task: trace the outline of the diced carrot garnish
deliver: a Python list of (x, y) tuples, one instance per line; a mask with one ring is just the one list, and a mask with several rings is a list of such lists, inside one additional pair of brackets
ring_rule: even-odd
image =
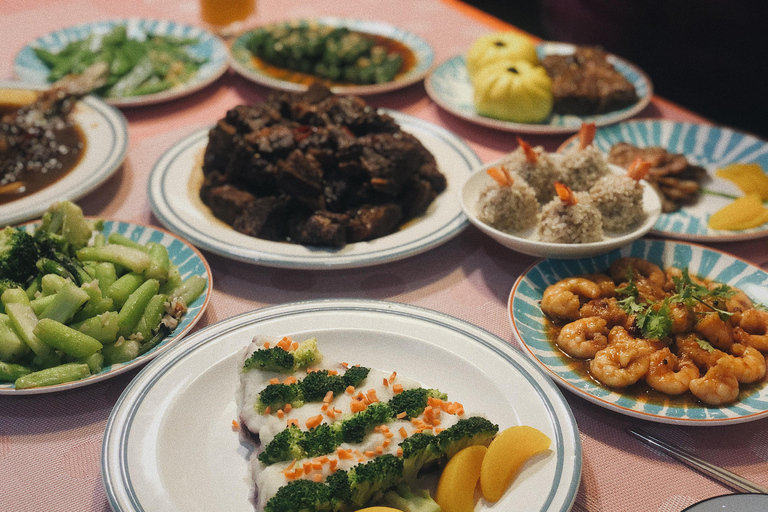
[(290, 347), (291, 350), (294, 351), (298, 348), (299, 344), (297, 342), (293, 342)]
[(341, 362), (340, 365), (345, 369), (347, 369), (349, 367), (348, 363), (344, 362)]
[(350, 386), (347, 387), (345, 391), (346, 393), (351, 395), (354, 393), (355, 389), (354, 387), (350, 385)]
[(297, 382), (297, 380), (295, 376), (291, 375), (284, 380), (283, 383), (287, 385), (293, 384)]
[(314, 428), (315, 427), (321, 424), (323, 420), (323, 416), (319, 414), (319, 415), (314, 416), (307, 419), (305, 424), (308, 429)]
[(277, 415), (279, 419), (282, 419), (284, 416), (284, 411), (281, 409), (280, 408), (277, 412)]
[(374, 427), (374, 432), (379, 433), (381, 432), (381, 428), (382, 426), (380, 425), (378, 425)]
[(350, 404), (350, 408), (351, 412), (355, 413), (360, 412), (366, 409), (366, 407), (367, 407), (363, 401), (357, 400), (353, 400)]
[(335, 416), (336, 414), (333, 409), (330, 409), (326, 411), (326, 416), (330, 419), (335, 419)]
[(390, 384), (394, 381), (397, 375), (397, 373), (393, 371), (388, 380)]
[(272, 411), (271, 406), (267, 406), (265, 409), (264, 414), (268, 415), (271, 414)]
[(290, 470), (293, 469), (297, 461), (295, 460), (297, 459), (293, 459), (290, 465), (288, 466), (287, 466), (286, 470)]
[(407, 415), (408, 414), (404, 411), (402, 412), (397, 414), (397, 419), (402, 419), (406, 417)]
[(293, 425), (298, 426), (298, 419), (294, 418), (287, 420), (287, 426)]
[(333, 400), (334, 396), (334, 395), (333, 391), (328, 391), (324, 397), (323, 400), (324, 403), (329, 403)]
[(329, 462), (329, 460), (330, 460), (328, 456), (323, 455), (323, 456), (317, 458), (316, 460), (317, 460), (323, 465)]
[(264, 342), (263, 347), (267, 349), (270, 348), (270, 343), (268, 342)]
[(287, 351), (290, 348), (292, 341), (291, 339), (287, 337), (283, 337), (277, 344), (276, 346), (281, 348)]
[(236, 420), (232, 420), (232, 429), (236, 431), (238, 431), (240, 428), (239, 422)]
[(322, 470), (323, 464), (319, 459), (313, 459), (311, 463), (313, 471), (314, 470)]
[(375, 448), (375, 451), (376, 455), (382, 455), (384, 450), (384, 447), (380, 445)]
[(321, 483), (323, 480), (323, 475), (319, 473), (317, 473), (313, 475), (313, 481), (317, 483)]
[(376, 394), (376, 390), (374, 389), (369, 389), (366, 394), (367, 397), (370, 403), (374, 403), (379, 401)]
[(387, 425), (381, 425), (380, 428), (381, 432), (388, 433), (389, 431), (389, 429)]
[(327, 411), (329, 407), (330, 406), (326, 403), (325, 403), (321, 406), (321, 410), (323, 411)]
[(328, 375), (338, 375), (338, 371), (336, 370), (330, 369), (332, 370), (328, 370)]
[(435, 434), (439, 434), (441, 432), (445, 430), (444, 428), (435, 428), (434, 431)]
[(383, 378), (383, 384), (384, 386), (388, 386), (389, 383), (388, 382), (387, 378)]
[(383, 441), (382, 446), (386, 448), (391, 442), (388, 438)]
[(373, 458), (375, 455), (374, 451), (370, 450), (368, 450), (364, 452), (364, 455), (369, 458)]
[(280, 382), (278, 378), (273, 378), (269, 380), (269, 384), (279, 384)]
[(288, 404), (285, 404), (284, 408), (283, 408), (286, 413), (290, 412), (292, 410), (292, 406), (289, 402)]
[(403, 385), (398, 383), (393, 385), (392, 389), (395, 394), (399, 394), (403, 392)]
[(406, 429), (403, 427), (402, 426), (399, 430), (399, 432), (402, 438), (407, 438), (408, 435)]
[(312, 462), (310, 461), (305, 461), (303, 464), (303, 469), (306, 474), (308, 474), (311, 472), (312, 468)]
[[(337, 450), (337, 454), (340, 460), (341, 459), (351, 459), (352, 457), (352, 450), (350, 449), (346, 449), (338, 448)], [(332, 459), (331, 464), (333, 464), (333, 460)]]
[(396, 453), (398, 457), (402, 457), (403, 453), (403, 449), (399, 447), (398, 448)]
[(330, 459), (329, 464), (329, 468), (331, 472), (335, 472), (337, 468), (338, 463), (338, 459)]
[(333, 408), (333, 411), (337, 414), (341, 414), (342, 412), (342, 410), (338, 408)]

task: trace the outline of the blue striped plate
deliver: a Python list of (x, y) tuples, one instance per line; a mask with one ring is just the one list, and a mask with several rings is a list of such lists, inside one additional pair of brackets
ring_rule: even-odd
[(36, 39), (20, 50), (15, 59), (14, 66), (15, 73), (23, 80), (33, 83), (44, 84), (48, 83), (49, 70), (35, 54), (32, 48), (41, 48), (54, 52), (60, 51), (71, 42), (84, 39), (93, 34), (105, 34), (117, 25), (126, 25), (129, 38), (142, 40), (148, 34), (192, 38), (196, 38), (200, 41), (187, 49), (194, 57), (209, 59), (191, 79), (186, 82), (166, 91), (134, 97), (118, 98), (109, 98), (104, 100), (115, 106), (137, 106), (157, 103), (177, 98), (199, 90), (215, 81), (228, 69), (229, 53), (223, 41), (213, 34), (198, 27), (178, 23), (172, 21), (131, 18), (129, 19), (109, 20), (86, 23), (52, 32)]
[[(553, 134), (572, 133), (577, 132), (583, 122), (593, 122), (598, 126), (608, 125), (630, 118), (644, 109), (652, 98), (653, 88), (649, 77), (639, 68), (625, 60), (609, 54), (608, 61), (633, 84), (639, 98), (638, 102), (621, 110), (593, 116), (581, 116), (552, 114), (549, 119), (542, 123), (519, 123), (499, 120), (478, 115), (475, 110), (473, 96), (473, 87), (468, 74), (464, 55), (458, 55), (451, 58), (436, 67), (425, 79), (425, 86), (428, 94), (438, 105), (455, 115), (477, 124), (502, 130), (524, 133)], [(574, 53), (574, 46), (566, 43), (546, 42), (537, 45), (537, 52), (540, 59), (547, 55)]]
[(643, 401), (602, 386), (573, 369), (566, 359), (547, 337), (545, 318), (540, 308), (543, 291), (547, 286), (567, 277), (605, 271), (614, 259), (628, 256), (646, 259), (663, 268), (672, 266), (689, 269), (690, 274), (713, 280), (741, 289), (756, 302), (768, 304), (768, 273), (744, 261), (727, 254), (694, 244), (655, 240), (639, 240), (623, 248), (598, 257), (576, 260), (543, 260), (529, 268), (515, 283), (510, 294), (508, 306), (512, 327), (528, 355), (541, 367), (547, 371), (560, 386), (588, 400), (606, 408), (629, 416), (662, 423), (697, 425), (719, 425), (752, 421), (768, 416), (768, 383), (764, 380), (738, 401), (726, 407), (707, 406), (691, 402), (687, 404)]
[[(714, 175), (716, 170), (732, 163), (759, 163), (768, 174), (768, 142), (751, 135), (726, 128), (704, 124), (686, 123), (655, 119), (644, 119), (630, 121), (597, 130), (593, 144), (606, 153), (618, 142), (626, 142), (639, 147), (661, 147), (670, 152), (683, 155), (693, 164), (704, 167), (709, 173), (708, 179), (702, 184), (703, 192), (696, 204), (684, 206), (677, 212), (661, 214), (651, 233), (686, 240), (708, 242), (747, 240), (768, 236), (768, 223), (755, 228), (735, 231), (714, 230), (708, 227), (708, 219), (712, 214), (744, 194), (735, 184)], [(576, 142), (572, 140), (561, 146), (562, 151)]]
[[(46, 387), (16, 390), (12, 383), (0, 383), (0, 394), (13, 395), (49, 393), (67, 390), (96, 383), (118, 375), (145, 363), (177, 344), (195, 325), (201, 318), (212, 296), (212, 274), (208, 263), (198, 250), (173, 234), (157, 228), (129, 223), (109, 220), (104, 222), (103, 233), (107, 236), (115, 231), (141, 244), (152, 242), (164, 245), (168, 251), (171, 262), (178, 267), (182, 280), (194, 275), (203, 276), (207, 282), (206, 290), (188, 307), (187, 312), (181, 319), (175, 330), (153, 349), (128, 362), (107, 366), (100, 372), (82, 380)], [(38, 221), (22, 226), (32, 233)]]
[(508, 343), (482, 329), (448, 315), (409, 305), (373, 300), (337, 299), (300, 302), (268, 307), (230, 318), (202, 329), (152, 362), (129, 384), (115, 406), (105, 428), (101, 465), (107, 497), (113, 511), (190, 510), (254, 512), (247, 451), (231, 424), (238, 416), (236, 397), (244, 351), (255, 334), (285, 335), (300, 339), (315, 337), (325, 359), (365, 365), (419, 380), (426, 386), (436, 388), (463, 404), (468, 414), (482, 414), (503, 428), (523, 424), (536, 428), (552, 439), (551, 449), (533, 464), (528, 464), (497, 504), (479, 503), (475, 511), (524, 510), (532, 512), (568, 512), (576, 498), (581, 474), (582, 460), (581, 443), (575, 419), (561, 392), (539, 368)]
[[(379, 21), (330, 17), (323, 17), (309, 20), (296, 20), (288, 23), (304, 23), (309, 22), (332, 27), (345, 27), (352, 31), (387, 37), (404, 45), (415, 54), (415, 62), (411, 69), (396, 77), (393, 81), (380, 84), (362, 85), (331, 85), (331, 89), (335, 94), (344, 95), (348, 94), (361, 95), (377, 94), (394, 90), (407, 86), (422, 80), (434, 63), (434, 53), (429, 43), (418, 35)], [(275, 78), (256, 66), (252, 55), (245, 45), (251, 32), (245, 32), (234, 41), (231, 47), (231, 63), (234, 70), (246, 78), (256, 83), (275, 89), (287, 91), (302, 91), (307, 89), (307, 85)]]

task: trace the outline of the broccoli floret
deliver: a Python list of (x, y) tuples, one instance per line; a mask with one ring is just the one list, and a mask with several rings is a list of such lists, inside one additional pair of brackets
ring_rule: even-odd
[(432, 498), (426, 489), (420, 489), (414, 490), (404, 484), (400, 484), (395, 488), (387, 492), (384, 496), (385, 503), (395, 508), (404, 512), (441, 512), (441, 508)]
[(245, 362), (242, 370), (245, 371), (255, 368), (265, 371), (272, 371), (282, 373), (293, 373), (302, 368), (305, 368), (322, 358), (317, 348), (316, 338), (311, 338), (300, 343), (295, 351), (291, 350), (286, 350), (278, 346), (265, 349), (260, 349), (254, 352)]
[(299, 442), (300, 446), (305, 453), (304, 457), (316, 457), (327, 454), (332, 453), (341, 443), (340, 437), (337, 429), (332, 428), (330, 425), (323, 423), (307, 431), (304, 436)]
[(243, 371), (249, 370), (255, 368), (264, 371), (270, 371), (284, 373), (293, 373), (295, 359), (293, 353), (285, 350), (279, 347), (272, 347), (270, 348), (256, 350), (244, 363)]
[(342, 376), (329, 374), (328, 370), (318, 370), (310, 373), (303, 379), (301, 380), (300, 384), (305, 402), (315, 402), (322, 401), (329, 390), (336, 395), (343, 393), (346, 387)]
[(359, 366), (355, 366), (348, 368), (342, 377), (346, 388), (348, 386), (358, 387), (367, 377), (371, 369), (365, 367)]
[(258, 401), (256, 405), (256, 410), (263, 415), (269, 406), (273, 412), (283, 408), (286, 404), (290, 404), (294, 407), (301, 407), (304, 402), (300, 384), (296, 383), (292, 384), (285, 384), (280, 383), (269, 385), (260, 392)]
[(350, 490), (350, 503), (360, 508), (372, 500), (382, 497), (383, 493), (400, 482), (403, 474), (403, 459), (390, 454), (385, 454), (373, 459), (368, 462), (359, 464), (350, 469), (348, 473), (348, 478)]
[(36, 236), (41, 244), (49, 245), (51, 249), (74, 257), (76, 251), (87, 246), (93, 231), (99, 228), (101, 223), (87, 220), (79, 206), (70, 201), (64, 201), (52, 204), (43, 215), (39, 226), (36, 231)]
[(343, 470), (338, 470), (326, 478), (326, 485), (329, 487), (331, 499), (330, 498), (331, 506), (334, 511), (339, 510), (344, 510), (348, 508), (347, 504), (351, 501), (352, 494), (347, 471)]
[(402, 450), (402, 456), (404, 460), (404, 479), (410, 482), (414, 481), (418, 475), (419, 471), (431, 462), (439, 459), (443, 456), (443, 452), (439, 449), (436, 443), (436, 437), (429, 430), (421, 432), (413, 434), (401, 442), (399, 446)]
[(304, 457), (304, 451), (299, 443), (304, 439), (304, 433), (297, 425), (290, 425), (275, 436), (272, 441), (266, 446), (264, 451), (258, 457), (259, 461), (267, 465), (286, 460), (300, 459)]
[(459, 420), (456, 424), (437, 434), (435, 441), (438, 449), (447, 455), (449, 459), (459, 451), (468, 446), (484, 444), (497, 434), (499, 427), (483, 417), (471, 417)]
[(37, 274), (36, 262), (39, 256), (38, 248), (32, 236), (25, 231), (10, 227), (0, 230), (0, 279), (24, 285)]
[(279, 489), (275, 495), (267, 503), (265, 507), (265, 512), (326, 512), (331, 510), (331, 491), (328, 485), (304, 479), (292, 481)]
[(367, 434), (376, 426), (390, 421), (393, 417), (392, 410), (387, 403), (378, 402), (374, 402), (364, 410), (341, 422), (340, 428), (341, 436), (344, 442), (355, 444), (356, 443), (361, 443)]
[(405, 412), (408, 418), (416, 417), (422, 414), (428, 403), (428, 398), (435, 398), (443, 400), (447, 399), (447, 395), (435, 389), (416, 388), (414, 389), (406, 390), (390, 399), (389, 404), (395, 415)]

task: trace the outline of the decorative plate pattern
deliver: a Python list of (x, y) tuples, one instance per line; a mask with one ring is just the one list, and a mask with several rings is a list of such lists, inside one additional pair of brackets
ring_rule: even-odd
[(752, 421), (768, 416), (768, 381), (750, 388), (751, 392), (735, 403), (724, 407), (697, 405), (673, 405), (643, 401), (602, 386), (575, 371), (549, 340), (545, 332), (545, 318), (539, 306), (545, 287), (567, 277), (605, 271), (612, 260), (627, 256), (644, 258), (664, 268), (671, 266), (688, 269), (691, 274), (740, 288), (756, 302), (768, 304), (768, 274), (761, 269), (727, 254), (701, 246), (686, 243), (654, 240), (639, 240), (620, 249), (598, 257), (570, 261), (556, 260), (544, 260), (532, 266), (515, 282), (510, 295), (508, 307), (512, 327), (530, 357), (564, 388), (588, 400), (606, 408), (626, 415), (656, 422), (708, 426)]
[[(418, 35), (379, 21), (328, 17), (324, 17), (311, 20), (319, 24), (336, 27), (345, 27), (352, 31), (363, 32), (387, 37), (395, 40), (405, 45), (414, 53), (416, 60), (412, 68), (388, 83), (365, 85), (337, 85), (330, 87), (333, 93), (343, 95), (351, 94), (358, 95), (368, 95), (391, 91), (410, 85), (423, 79), (433, 65), (434, 59), (434, 53), (430, 45)], [(244, 45), (251, 32), (245, 32), (234, 41), (231, 46), (232, 67), (240, 74), (246, 78), (256, 83), (279, 90), (292, 91), (303, 91), (307, 89), (306, 85), (296, 83), (279, 79), (265, 73), (253, 64), (252, 55)]]
[[(38, 217), (55, 201), (78, 199), (96, 188), (109, 178), (122, 164), (125, 158), (128, 146), (128, 134), (127, 121), (120, 111), (94, 96), (87, 96), (78, 102), (73, 112), (73, 119), (85, 135), (86, 147), (85, 152), (76, 166), (56, 182), (33, 194), (0, 206), (0, 225), (8, 225)], [(39, 90), (43, 86), (17, 82), (5, 82), (0, 82), (0, 89), (30, 89)]]
[[(439, 65), (426, 77), (425, 84), (427, 93), (440, 106), (455, 115), (477, 124), (502, 130), (524, 133), (557, 134), (577, 132), (583, 122), (593, 122), (598, 126), (612, 124), (631, 117), (644, 109), (650, 101), (653, 94), (653, 88), (649, 77), (641, 70), (629, 62), (614, 55), (609, 55), (608, 61), (633, 84), (639, 98), (638, 102), (621, 110), (593, 116), (579, 116), (554, 114), (544, 123), (519, 123), (499, 120), (478, 115), (474, 107), (473, 88), (467, 71), (465, 57), (458, 54)], [(573, 53), (574, 46), (566, 43), (544, 42), (536, 47), (540, 59), (547, 55)]]
[[(629, 121), (597, 130), (593, 144), (606, 153), (618, 142), (625, 142), (640, 147), (661, 147), (673, 153), (682, 154), (693, 164), (704, 167), (709, 173), (708, 179), (702, 184), (703, 192), (696, 204), (684, 206), (677, 212), (661, 214), (652, 232), (663, 236), (694, 241), (711, 242), (746, 240), (768, 236), (768, 224), (745, 230), (732, 231), (714, 230), (708, 227), (708, 219), (712, 214), (744, 194), (736, 185), (725, 179), (715, 176), (716, 170), (732, 163), (758, 163), (768, 174), (768, 142), (751, 135), (726, 128), (703, 124), (687, 123), (653, 119)], [(569, 141), (561, 150), (576, 142)]]
[(161, 92), (126, 98), (106, 98), (106, 102), (112, 105), (122, 107), (153, 104), (177, 98), (199, 90), (218, 79), (228, 69), (229, 53), (223, 41), (213, 34), (201, 28), (171, 21), (131, 18), (130, 19), (98, 21), (65, 28), (42, 36), (29, 43), (16, 56), (14, 63), (15, 72), (21, 79), (33, 83), (44, 84), (48, 83), (49, 70), (35, 55), (33, 48), (41, 48), (54, 52), (58, 52), (71, 42), (87, 38), (90, 34), (105, 34), (117, 25), (126, 25), (129, 39), (142, 39), (147, 34), (164, 35), (199, 39), (199, 43), (189, 47), (188, 51), (196, 57), (209, 59), (190, 80), (171, 89)]
[(425, 214), (411, 222), (398, 232), (367, 242), (352, 243), (341, 249), (312, 247), (260, 239), (239, 233), (215, 217), (199, 198), (199, 190), (203, 180), (200, 165), (203, 153), (208, 141), (208, 128), (193, 133), (170, 148), (155, 165), (148, 182), (148, 194), (153, 211), (164, 225), (201, 248), (223, 256), (245, 262), (284, 268), (321, 269), (361, 267), (394, 261), (422, 253), (447, 241), (460, 233), (468, 224), (458, 200), (459, 187), (472, 171), (480, 165), (480, 160), (467, 144), (449, 131), (420, 119), (393, 111), (386, 110), (404, 130), (416, 136), (435, 157), (439, 168), (447, 176), (448, 188), (436, 198)]
[[(173, 346), (188, 333), (201, 318), (212, 296), (212, 274), (207, 262), (199, 251), (174, 235), (163, 230), (130, 223), (106, 220), (102, 232), (107, 236), (115, 231), (141, 244), (152, 242), (164, 245), (168, 251), (171, 262), (178, 266), (182, 280), (194, 275), (203, 276), (207, 282), (206, 290), (192, 303), (174, 331), (155, 347), (144, 354), (128, 362), (107, 366), (100, 372), (82, 380), (46, 387), (16, 390), (12, 383), (0, 383), (0, 394), (13, 395), (50, 393), (72, 389), (102, 381), (120, 374), (145, 363)], [(23, 228), (32, 231), (37, 222), (25, 224)]]
[[(255, 334), (289, 335), (301, 340), (316, 335), (322, 354), (330, 360), (347, 361), (387, 370), (392, 369), (438, 389), (464, 404), (468, 411), (483, 411), (502, 428), (522, 424), (538, 428), (553, 440), (549, 453), (524, 471), (497, 505), (478, 504), (477, 511), (517, 508), (530, 511), (567, 512), (575, 499), (581, 474), (581, 444), (575, 420), (560, 391), (544, 373), (511, 345), (483, 330), (455, 318), (414, 306), (371, 300), (321, 300), (274, 306), (236, 316), (203, 329), (150, 363), (127, 387), (113, 410), (106, 427), (102, 452), (102, 474), (111, 509), (122, 512), (162, 509), (253, 512), (247, 462), (248, 450), (231, 427), (237, 413), (235, 397), (243, 351)], [(424, 371), (429, 368), (452, 368), (444, 372)]]

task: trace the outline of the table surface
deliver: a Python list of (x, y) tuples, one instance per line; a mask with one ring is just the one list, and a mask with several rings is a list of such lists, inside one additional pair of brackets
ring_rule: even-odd
[[(284, 270), (244, 264), (206, 253), (213, 273), (214, 289), (211, 304), (197, 328), (264, 306), (321, 298), (369, 298), (412, 304), (446, 313), (477, 325), (518, 347), (507, 317), (506, 302), (515, 279), (536, 259), (508, 251), (472, 227), (437, 249), (397, 262), (361, 269), (326, 271)], [(565, 391), (579, 428), (583, 449), (582, 479), (575, 506), (593, 511), (679, 511), (702, 499), (728, 493), (726, 488), (646, 447), (625, 432), (627, 426), (637, 425), (688, 448), (714, 464), (724, 466), (764, 486), (768, 485), (768, 420), (719, 427), (682, 427), (648, 423), (610, 412)], [(100, 456), (104, 427), (113, 406), (137, 370), (97, 384), (59, 394), (15, 397), (0, 396), (0, 511), (109, 511), (100, 472)], [(155, 161), (176, 141), (221, 117), (231, 106), (263, 100), (269, 91), (230, 72), (209, 87), (184, 98), (158, 105), (123, 109), (129, 124), (129, 151), (123, 167), (101, 187), (78, 202), (86, 214), (158, 226), (146, 195), (146, 182)], [(455, 0), (337, 0), (333, 2), (260, 0), (254, 24), (321, 15), (377, 19), (421, 35), (434, 47), (437, 64), (465, 50), (478, 35), (510, 26)], [(50, 31), (87, 21), (136, 16), (199, 23), (198, 0), (163, 1), (159, 0), (0, 0), (0, 79), (13, 79), (12, 58), (27, 42)], [(395, 109), (443, 126), (467, 141), (484, 163), (494, 161), (515, 147), (514, 134), (479, 127), (443, 111), (429, 99), (421, 82), (401, 90), (366, 98), (371, 105)], [(656, 97), (638, 117), (704, 122), (703, 118)], [(712, 245), (768, 269), (765, 240)], [(526, 136), (530, 143), (554, 151), (566, 136)]]

